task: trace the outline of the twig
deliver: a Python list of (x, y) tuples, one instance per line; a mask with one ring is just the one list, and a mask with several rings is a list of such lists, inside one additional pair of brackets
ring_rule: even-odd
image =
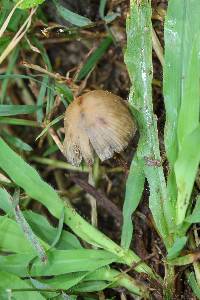
[(49, 129), (48, 131), (54, 141), (60, 150), (63, 155), (64, 155), (64, 151), (62, 143), (61, 143), (59, 138), (53, 128), (49, 128)]
[(97, 206), (99, 206), (106, 210), (110, 215), (114, 217), (115, 220), (121, 224), (122, 222), (122, 214), (119, 208), (111, 201), (100, 191), (98, 191), (95, 187), (91, 185), (87, 182), (83, 180), (82, 180), (76, 176), (71, 175), (70, 178), (78, 185), (84, 190), (95, 198), (96, 198), (97, 202)]
[(163, 49), (159, 40), (154, 29), (152, 27), (152, 38), (153, 48), (163, 68), (164, 62)]

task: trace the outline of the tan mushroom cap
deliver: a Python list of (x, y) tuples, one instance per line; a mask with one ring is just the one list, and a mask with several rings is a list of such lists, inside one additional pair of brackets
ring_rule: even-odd
[(65, 136), (64, 143), (64, 153), (67, 159), (72, 165), (79, 166), (83, 158), (88, 165), (92, 165), (94, 161), (93, 148), (101, 160), (102, 161), (111, 158), (115, 152), (119, 153), (125, 149), (136, 130), (136, 126), (127, 104), (119, 97), (109, 92), (101, 90), (94, 90), (76, 98), (66, 109), (64, 121)]

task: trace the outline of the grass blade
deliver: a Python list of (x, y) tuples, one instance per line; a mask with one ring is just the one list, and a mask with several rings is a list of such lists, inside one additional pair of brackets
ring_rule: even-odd
[[(200, 34), (199, 19), (195, 11), (200, 11), (200, 3), (198, 0), (186, 1), (175, 0), (169, 2), (168, 11), (165, 24), (165, 56), (164, 77), (164, 96), (166, 112), (165, 137), (165, 146), (170, 169), (167, 188), (168, 194), (168, 212), (178, 225), (183, 222), (188, 205), (192, 187), (194, 182), (194, 173), (196, 173), (196, 164), (194, 160), (198, 161), (198, 154), (194, 153), (196, 148), (193, 149), (193, 153), (187, 148), (192, 154), (192, 159), (193, 163), (190, 166), (186, 161), (190, 159), (188, 154), (183, 148), (191, 138), (190, 134), (199, 126), (199, 117), (200, 99), (199, 94), (200, 86), (199, 82), (200, 74), (200, 59), (198, 54), (200, 50)], [(184, 170), (186, 171), (185, 175), (190, 174), (189, 180), (183, 180), (183, 174), (179, 173)], [(173, 221), (170, 229), (174, 231), (175, 225)], [(186, 164), (189, 169), (186, 170)], [(193, 145), (196, 143), (193, 140)]]
[(48, 76), (44, 76), (40, 89), (39, 94), (37, 98), (37, 104), (38, 108), (37, 113), (37, 119), (38, 123), (42, 123), (43, 117), (43, 107), (44, 99), (47, 89), (48, 80)]
[(81, 69), (77, 76), (76, 80), (81, 80), (86, 77), (89, 72), (94, 68), (98, 61), (99, 61), (106, 51), (111, 44), (113, 40), (112, 39), (109, 35), (108, 37), (103, 40), (95, 51), (93, 52), (84, 65)]
[(123, 208), (123, 225), (122, 229), (121, 244), (123, 248), (129, 249), (132, 238), (133, 229), (132, 220), (132, 215), (135, 210), (137, 207), (141, 198), (143, 192), (144, 186), (145, 177), (143, 169), (143, 164), (142, 160), (138, 160), (137, 156), (135, 156), (132, 162), (130, 169), (128, 178), (126, 184), (126, 189), (125, 200)]
[[(11, 73), (14, 67), (18, 57), (19, 53), (19, 47), (16, 47), (16, 48), (11, 55), (9, 59), (8, 68), (7, 66), (6, 75), (12, 74)], [(3, 103), (6, 95), (8, 83), (9, 82), (9, 78), (5, 78), (2, 83), (1, 90), (1, 100), (0, 102)]]
[(14, 125), (27, 126), (36, 127), (40, 127), (42, 126), (35, 121), (23, 119), (19, 119), (6, 117), (0, 117), (0, 124), (7, 124)]
[[(144, 168), (144, 172), (149, 184), (150, 192), (149, 205), (157, 228), (163, 238), (166, 245), (169, 245), (168, 237), (169, 239), (167, 224), (165, 219), (164, 210), (165, 203), (167, 199), (165, 180), (161, 163), (156, 119), (153, 110), (151, 85), (152, 83), (152, 42), (151, 38), (152, 34), (151, 21), (151, 5), (149, 1), (144, 0), (141, 5), (136, 1), (131, 1), (131, 7), (130, 16), (127, 21), (127, 47), (125, 55), (125, 60), (132, 84), (129, 100), (130, 104), (136, 110), (140, 133), (140, 140), (137, 152), (137, 157), (143, 161)], [(155, 164), (149, 162), (151, 161), (155, 162)]]
[(20, 150), (29, 152), (33, 150), (31, 146), (24, 142), (20, 139), (19, 138), (9, 134), (5, 131), (3, 131), (2, 134), (2, 136), (8, 144), (12, 145)]
[(0, 105), (0, 116), (7, 116), (23, 114), (31, 114), (36, 111), (38, 110), (38, 106), (34, 105)]
[(59, 15), (64, 18), (64, 19), (70, 23), (79, 27), (83, 27), (92, 24), (91, 20), (87, 18), (75, 13), (71, 11), (59, 4), (54, 1), (54, 3), (57, 9)]
[[(10, 149), (6, 143), (0, 138), (0, 166), (18, 186), (22, 187), (24, 190), (31, 198), (35, 199), (44, 205), (49, 210), (51, 214), (57, 218), (60, 218), (64, 206), (65, 209), (65, 223), (80, 237), (89, 243), (104, 249), (112, 253), (129, 265), (140, 260), (136, 254), (130, 251), (128, 252), (123, 249), (95, 228), (88, 223), (79, 215), (73, 209), (68, 202), (63, 202), (51, 186), (50, 186), (41, 179), (38, 173), (14, 152)], [(144, 272), (155, 278), (157, 277), (152, 270), (144, 263), (142, 263), (134, 269), (140, 272)]]
[[(18, 6), (22, 9), (27, 9), (32, 8), (43, 3), (45, 0), (33, 0), (35, 1), (31, 0), (23, 0), (21, 4)], [(14, 2), (18, 2), (18, 0), (14, 0)]]
[[(30, 271), (30, 276), (47, 276), (67, 274), (74, 272), (79, 272), (94, 271), (99, 268), (108, 265), (113, 262), (119, 258), (108, 252), (103, 250), (83, 249), (74, 249), (72, 250), (52, 250), (47, 252), (47, 262), (45, 265), (37, 258), (35, 258), (32, 267)], [(29, 263), (34, 257), (35, 254), (28, 252), (30, 253), (11, 254), (7, 256), (0, 256), (0, 267), (2, 271), (6, 271), (12, 273), (21, 277), (24, 277), (28, 275), (27, 267)]]
[[(26, 281), (21, 279), (17, 276), (13, 274), (4, 271), (0, 271), (0, 298), (3, 299), (27, 300), (45, 300), (46, 298), (41, 295), (38, 291), (24, 291), (24, 289), (31, 289), (32, 285)], [(18, 291), (13, 291), (13, 289), (18, 289)]]
[(200, 160), (200, 153), (199, 149), (200, 137), (200, 124), (195, 130), (186, 137), (183, 143), (182, 148), (180, 152), (177, 160), (175, 164), (175, 170), (178, 192), (176, 216), (177, 224), (184, 222), (186, 212), (190, 201), (190, 198), (194, 183)]
[(55, 118), (55, 119), (50, 122), (49, 123), (36, 138), (36, 140), (37, 140), (47, 132), (50, 127), (57, 123), (65, 117), (62, 115)]
[[(49, 223), (44, 216), (40, 215), (29, 210), (28, 211), (24, 211), (23, 213), (27, 221), (30, 225), (33, 230), (38, 237), (50, 245), (51, 245), (54, 240), (56, 239), (57, 233), (58, 233), (56, 228), (50, 225)], [(79, 241), (76, 237), (76, 236), (69, 232), (63, 229), (59, 240), (57, 244), (56, 243), (56, 248), (62, 250), (78, 249), (82, 248), (82, 247)]]

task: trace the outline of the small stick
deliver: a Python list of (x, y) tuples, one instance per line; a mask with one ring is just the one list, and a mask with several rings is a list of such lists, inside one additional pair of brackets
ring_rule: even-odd
[(152, 29), (152, 38), (153, 48), (163, 68), (164, 62), (163, 50), (159, 40), (154, 29)]
[(64, 151), (63, 146), (59, 138), (53, 128), (50, 128), (48, 129), (49, 133), (56, 144), (60, 150), (63, 155), (64, 153)]

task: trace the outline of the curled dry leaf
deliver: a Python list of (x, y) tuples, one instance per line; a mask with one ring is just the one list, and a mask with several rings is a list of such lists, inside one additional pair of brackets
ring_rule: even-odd
[(68, 161), (73, 165), (79, 166), (83, 158), (90, 167), (93, 163), (94, 159), (93, 148), (102, 161), (103, 161), (112, 157), (115, 152), (119, 153), (126, 148), (129, 142), (136, 130), (136, 126), (128, 107), (128, 105), (119, 97), (109, 92), (101, 90), (94, 90), (76, 98), (66, 109), (64, 121), (65, 134), (64, 147), (64, 153)]

